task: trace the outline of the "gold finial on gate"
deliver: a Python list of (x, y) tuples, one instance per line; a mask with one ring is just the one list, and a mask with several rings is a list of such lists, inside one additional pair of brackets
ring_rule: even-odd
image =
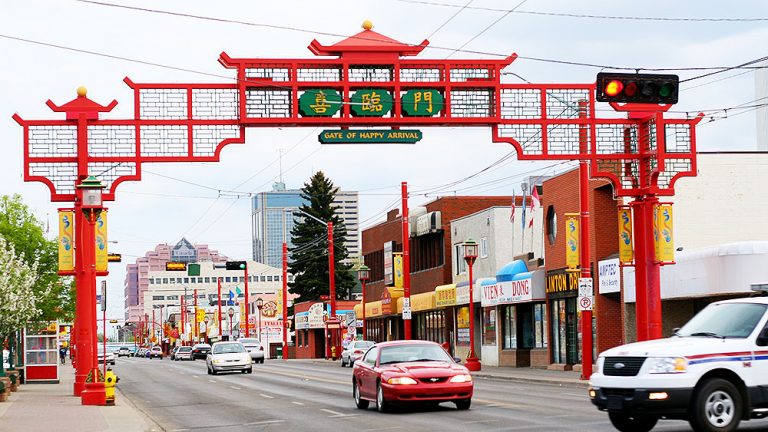
[(85, 97), (87, 93), (87, 89), (85, 86), (81, 86), (77, 88), (77, 95), (80, 97)]
[(366, 19), (362, 24), (362, 26), (361, 27), (366, 30), (370, 30), (373, 28), (373, 24), (371, 20)]

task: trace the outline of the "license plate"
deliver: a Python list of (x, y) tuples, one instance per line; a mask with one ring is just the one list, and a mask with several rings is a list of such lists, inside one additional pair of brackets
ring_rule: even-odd
[(609, 395), (607, 401), (607, 408), (610, 410), (619, 410), (623, 408), (623, 399), (621, 396), (617, 395)]

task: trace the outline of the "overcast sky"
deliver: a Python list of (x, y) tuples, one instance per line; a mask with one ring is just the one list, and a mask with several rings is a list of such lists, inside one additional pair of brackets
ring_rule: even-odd
[[(600, 67), (571, 65), (539, 59), (631, 68), (678, 68), (682, 80), (713, 71), (690, 68), (737, 65), (767, 55), (768, 26), (765, 20), (701, 21), (678, 18), (768, 18), (768, 3), (751, 0), (722, 1), (618, 1), (474, 0), (464, 9), (444, 5), (467, 5), (467, 0), (235, 1), (119, 1), (122, 5), (250, 23), (241, 24), (121, 8), (74, 0), (17, 0), (4, 2), (0, 22), (0, 83), (0, 132), (6, 156), (0, 159), (0, 194), (20, 193), (41, 219), (51, 221), (51, 237), (56, 234), (56, 208), (45, 185), (22, 182), (22, 130), (10, 117), (16, 112), (26, 119), (61, 119), (43, 104), (49, 98), (60, 105), (74, 98), (77, 86), (86, 85), (89, 97), (104, 105), (116, 98), (119, 107), (103, 118), (132, 118), (132, 93), (122, 80), (126, 75), (136, 82), (231, 82), (232, 72), (221, 67), (216, 59), (223, 50), (233, 57), (313, 58), (306, 46), (315, 38), (327, 46), (359, 31), (364, 19), (372, 20), (376, 31), (403, 42), (417, 44), (429, 36), (430, 45), (420, 57), (444, 59), (456, 47), (481, 53), (455, 52), (450, 58), (498, 58), (514, 52), (522, 56), (505, 70), (534, 83), (592, 83)], [(111, 252), (123, 253), (124, 264), (110, 266), (110, 316), (122, 318), (124, 265), (159, 243), (176, 243), (182, 236), (234, 258), (251, 258), (251, 233), (249, 199), (218, 196), (217, 190), (235, 190), (254, 193), (268, 190), (281, 173), (288, 188), (299, 188), (316, 170), (322, 170), (342, 189), (360, 191), (360, 217), (364, 227), (381, 220), (398, 198), (400, 181), (407, 181), (413, 193), (411, 207), (434, 199), (436, 195), (506, 195), (519, 190), (523, 174), (549, 175), (566, 166), (512, 160), (460, 184), (438, 188), (479, 171), (510, 152), (512, 146), (491, 143), (489, 130), (482, 128), (424, 128), (424, 139), (415, 146), (321, 146), (316, 139), (318, 131), (310, 128), (248, 129), (246, 144), (226, 147), (218, 164), (145, 164), (142, 182), (122, 183), (110, 210)], [(755, 111), (724, 108), (755, 105), (754, 70), (738, 69), (683, 83), (676, 117), (703, 110), (709, 115), (697, 130), (699, 150), (747, 150), (755, 148)], [(521, 82), (519, 78), (507, 74), (506, 82)], [(679, 20), (635, 19), (640, 17), (674, 18)], [(197, 187), (162, 175), (209, 187)], [(93, 53), (74, 52), (63, 46)], [(630, 18), (596, 18), (589, 15)], [(29, 42), (60, 45), (54, 47)]]

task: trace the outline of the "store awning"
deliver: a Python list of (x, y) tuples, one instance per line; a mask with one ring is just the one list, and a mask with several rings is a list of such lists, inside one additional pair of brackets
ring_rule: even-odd
[(381, 304), (381, 315), (388, 315), (400, 313), (397, 309), (397, 300), (403, 296), (403, 288), (391, 287), (386, 287), (382, 293), (380, 304)]
[[(377, 301), (375, 302), (370, 302), (366, 303), (366, 319), (382, 315), (381, 310), (381, 301)], [(354, 309), (355, 315), (357, 319), (362, 319), (362, 303), (360, 303), (356, 305), (355, 304)]]
[[(417, 312), (422, 311), (431, 310), (436, 308), (435, 301), (435, 292), (434, 291), (430, 292), (417, 294), (410, 296), (411, 302), (411, 308), (412, 312)], [(404, 298), (399, 298), (397, 301), (397, 312), (402, 313), (404, 301)]]

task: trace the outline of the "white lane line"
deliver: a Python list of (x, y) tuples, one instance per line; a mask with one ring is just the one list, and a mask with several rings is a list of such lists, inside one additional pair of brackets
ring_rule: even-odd
[(214, 380), (207, 380), (212, 383), (216, 383), (218, 381)]
[(199, 376), (195, 375), (193, 375), (193, 378), (199, 378)]
[(260, 394), (260, 396), (264, 397), (265, 398), (272, 399), (275, 397), (268, 395), (264, 394)]
[(303, 406), (304, 404), (304, 403), (296, 401), (292, 401), (291, 403), (297, 405)]
[(345, 414), (337, 412), (332, 410), (326, 409), (321, 409), (321, 411), (331, 414), (335, 416), (345, 416)]
[(402, 429), (402, 427), (396, 426), (392, 426), (394, 427), (379, 428), (371, 429), (367, 429), (362, 432), (367, 432), (382, 431), (398, 429)]
[(489, 423), (501, 421), (497, 419), (492, 419), (490, 420), (486, 420), (468, 421), (464, 422), (464, 424), (472, 424)]
[(327, 418), (339, 418), (346, 419), (362, 415), (360, 414), (344, 414), (342, 415), (338, 415), (330, 416)]
[(276, 420), (269, 420), (257, 422), (247, 423), (243, 424), (243, 426), (259, 425), (272, 424), (278, 423), (282, 423), (286, 420), (274, 419)]
[(241, 390), (241, 388), (236, 386), (231, 386), (229, 387), (235, 390)]
[(170, 432), (179, 432), (188, 431), (191, 429), (175, 429)]

